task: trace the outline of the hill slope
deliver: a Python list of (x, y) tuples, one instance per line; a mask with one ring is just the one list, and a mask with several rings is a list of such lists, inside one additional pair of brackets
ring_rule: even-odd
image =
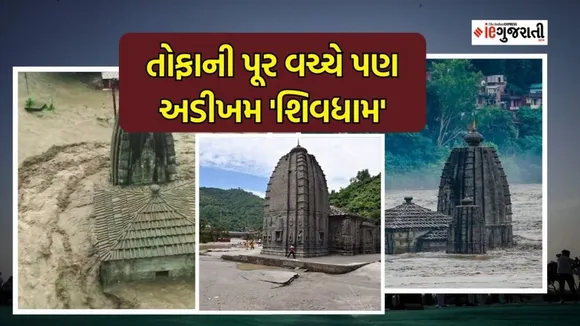
[[(242, 231), (246, 229), (262, 229), (264, 214), (264, 199), (242, 189), (225, 189), (200, 187), (199, 207), (200, 213), (200, 226), (209, 225), (218, 229), (233, 231)], [(366, 217), (377, 218), (381, 217), (381, 175), (371, 176), (367, 170), (362, 170), (351, 180), (351, 184), (337, 192), (331, 192), (330, 197), (331, 205), (348, 210)]]
[(200, 225), (205, 225), (209, 224), (214, 227), (231, 231), (242, 231), (247, 228), (254, 229), (260, 229), (263, 223), (264, 209), (264, 199), (250, 192), (240, 189), (226, 189), (199, 187), (200, 196), (199, 194)]
[(381, 215), (381, 175), (380, 173), (372, 177), (367, 169), (357, 172), (357, 176), (351, 179), (351, 183), (346, 187), (341, 189), (337, 192), (331, 192), (330, 197), (331, 205), (351, 211), (365, 217), (378, 219)]

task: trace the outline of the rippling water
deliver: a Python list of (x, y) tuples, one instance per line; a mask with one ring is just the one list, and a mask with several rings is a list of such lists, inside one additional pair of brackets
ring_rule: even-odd
[[(543, 284), (542, 267), (542, 184), (536, 184), (532, 185), (511, 185), (514, 239), (517, 243), (516, 247), (510, 249), (489, 251), (486, 256), (468, 255), (448, 255), (443, 252), (393, 255), (387, 255), (385, 267), (386, 271), (386, 288), (496, 288), (541, 288)], [(437, 202), (437, 190), (413, 190), (409, 191), (393, 190), (387, 190), (385, 208), (390, 208), (403, 203), (405, 196), (412, 196), (414, 203), (429, 209), (436, 210)]]

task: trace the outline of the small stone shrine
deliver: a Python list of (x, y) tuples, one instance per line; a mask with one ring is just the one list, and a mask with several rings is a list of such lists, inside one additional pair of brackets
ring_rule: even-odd
[(474, 204), (479, 207), (485, 223), (485, 245), (487, 249), (511, 247), (513, 243), (512, 216), (510, 192), (508, 182), (497, 153), (493, 147), (480, 146), (484, 139), (476, 129), (474, 124), (472, 130), (466, 134), (465, 139), (467, 146), (453, 149), (443, 169), (439, 190), (437, 211), (446, 215), (452, 215), (455, 207), (461, 205), (461, 200), (465, 198), (471, 198)]
[(405, 202), (395, 207), (385, 210), (385, 254), (398, 254), (411, 252), (440, 251), (444, 250), (447, 246), (447, 234), (449, 225), (451, 222), (451, 217), (428, 209), (415, 204), (412, 197), (405, 197)]
[(95, 190), (94, 199), (96, 244), (97, 252), (101, 260), (100, 273), (101, 282), (105, 285), (113, 282), (151, 280), (159, 278), (195, 277), (195, 180), (175, 181), (177, 169), (175, 151), (172, 133), (128, 133), (123, 131), (115, 118), (111, 147), (111, 185)]
[(461, 205), (455, 207), (453, 214), (451, 223), (448, 230), (447, 243), (447, 253), (468, 254), (486, 254), (485, 243), (485, 222), (478, 206), (474, 205), (470, 198), (466, 198), (461, 201)]
[(195, 273), (195, 225), (194, 202), (195, 186), (193, 182), (173, 183), (161, 187), (157, 185), (107, 189), (97, 190), (94, 198), (95, 210), (95, 224), (97, 243), (96, 247), (101, 260), (101, 280), (103, 284), (121, 281), (151, 280), (161, 278), (193, 277)]
[(349, 213), (337, 208), (330, 208), (328, 187), (325, 174), (314, 155), (308, 153), (306, 149), (298, 144), (287, 154), (280, 158), (269, 180), (265, 196), (264, 210), (263, 245), (262, 254), (271, 255), (287, 255), (290, 246), (294, 246), (296, 257), (311, 257), (324, 256), (333, 253), (348, 255), (380, 252), (380, 221), (376, 221)]

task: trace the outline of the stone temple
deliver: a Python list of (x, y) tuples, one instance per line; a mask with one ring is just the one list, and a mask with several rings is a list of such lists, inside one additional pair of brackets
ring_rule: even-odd
[(380, 252), (380, 221), (367, 218), (330, 206), (326, 177), (314, 155), (308, 153), (307, 149), (298, 144), (285, 155), (280, 158), (270, 178), (265, 195), (264, 211), (263, 244), (262, 254), (273, 255), (286, 255), (291, 245), (295, 247), (296, 257), (314, 257), (323, 256), (335, 253), (345, 255), (363, 254)]
[(452, 216), (456, 207), (462, 205), (462, 200), (468, 198), (472, 201), (468, 204), (478, 206), (485, 225), (485, 247), (488, 249), (508, 247), (513, 246), (512, 215), (510, 191), (507, 179), (496, 151), (493, 147), (480, 146), (484, 138), (474, 127), (465, 137), (467, 146), (453, 149), (443, 169), (439, 190), (437, 211), (446, 215)]
[(124, 281), (136, 281), (173, 278), (195, 277), (195, 180), (175, 180), (176, 172), (176, 161), (172, 135), (165, 133), (127, 133), (120, 129), (117, 119), (114, 126), (111, 147), (111, 184), (95, 190), (94, 200), (96, 248), (101, 261), (100, 272), (101, 283), (106, 284)]
[(488, 249), (509, 247), (513, 245), (511, 200), (508, 182), (495, 148), (482, 146), (483, 136), (474, 128), (464, 136), (467, 146), (453, 149), (443, 169), (438, 196), (437, 213), (412, 203), (412, 197), (406, 197), (404, 204), (385, 210), (385, 254), (398, 254), (408, 252), (441, 251), (457, 254), (485, 254)]

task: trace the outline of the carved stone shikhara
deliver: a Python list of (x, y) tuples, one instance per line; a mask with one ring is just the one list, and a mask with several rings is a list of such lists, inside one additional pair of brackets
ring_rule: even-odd
[(290, 247), (294, 245), (296, 257), (312, 257), (323, 256), (333, 253), (349, 255), (380, 252), (380, 221), (375, 221), (341, 209), (330, 206), (326, 177), (314, 155), (310, 154), (304, 147), (297, 145), (288, 153), (280, 158), (269, 180), (265, 196), (264, 211), (263, 242), (262, 254), (277, 255), (286, 255)]
[(461, 201), (461, 205), (455, 207), (453, 214), (451, 223), (448, 230), (447, 247), (446, 253), (471, 254), (486, 254), (485, 243), (485, 234), (486, 236), (485, 221), (481, 213), (479, 206), (473, 205), (473, 201), (469, 198), (466, 198)]
[(176, 176), (176, 161), (174, 143), (173, 137), (171, 133), (128, 133), (122, 130), (119, 125), (118, 121), (116, 118), (114, 126), (111, 144), (111, 181), (113, 185), (145, 185), (154, 183), (161, 184), (174, 181)]
[(438, 198), (438, 211), (447, 215), (452, 215), (455, 208), (461, 204), (461, 200), (465, 198), (471, 198), (474, 205), (479, 206), (485, 225), (485, 245), (486, 249), (512, 247), (513, 241), (511, 196), (508, 182), (496, 150), (492, 147), (481, 146), (484, 137), (473, 128), (464, 138), (468, 146), (453, 149), (443, 169), (440, 184)]

